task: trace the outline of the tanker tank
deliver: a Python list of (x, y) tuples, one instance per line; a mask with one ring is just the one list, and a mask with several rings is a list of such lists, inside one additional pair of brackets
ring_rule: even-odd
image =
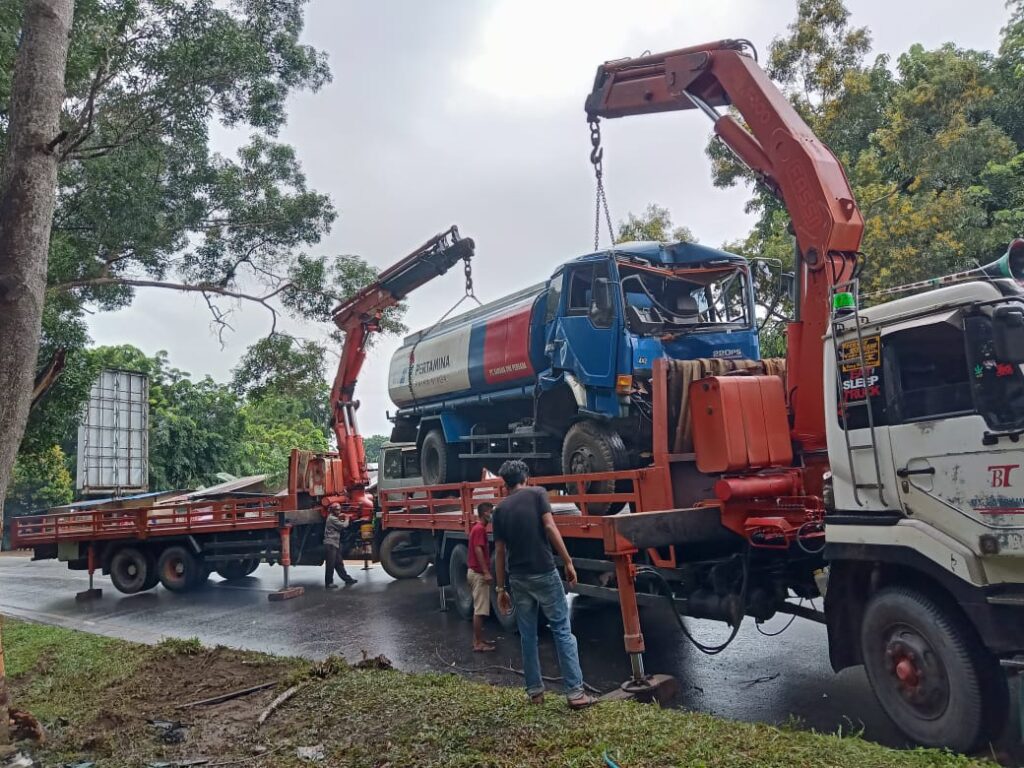
[(545, 284), (537, 284), (408, 336), (392, 357), (389, 372), (389, 396), (395, 405), (403, 409), (441, 401), (449, 398), (532, 384), (538, 371), (548, 367), (543, 358), (543, 317), (535, 319), (538, 300)]

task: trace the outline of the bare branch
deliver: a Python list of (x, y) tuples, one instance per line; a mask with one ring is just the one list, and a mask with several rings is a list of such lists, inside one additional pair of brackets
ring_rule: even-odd
[[(271, 333), (276, 332), (278, 310), (268, 302), (292, 283), (286, 283), (272, 292), (262, 296), (240, 292), (216, 284), (206, 283), (189, 284), (128, 277), (96, 277), (56, 284), (49, 288), (48, 292), (66, 291), (84, 287), (114, 286), (116, 285), (141, 288), (146, 287), (204, 294), (214, 294), (249, 301), (263, 306), (271, 313), (272, 319)], [(215, 322), (219, 322), (225, 315), (218, 310), (215, 314)]]
[(217, 335), (222, 350), (225, 347), (224, 334), (225, 329), (233, 331), (236, 330), (227, 322), (227, 318), (230, 314), (230, 310), (226, 312), (223, 311), (215, 304), (209, 292), (205, 291), (202, 294), (210, 311), (213, 318), (212, 324), (218, 326)]

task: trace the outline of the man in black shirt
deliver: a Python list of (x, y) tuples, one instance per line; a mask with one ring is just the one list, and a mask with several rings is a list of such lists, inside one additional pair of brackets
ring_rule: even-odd
[[(553, 519), (552, 512), (545, 489), (526, 486), (528, 467), (520, 460), (509, 460), (500, 467), (499, 473), (509, 490), (509, 495), (499, 503), (492, 516), (499, 608), (507, 614), (515, 601), (517, 625), (520, 633), (526, 689), (533, 703), (543, 702), (544, 688), (539, 658), (537, 627), (538, 609), (542, 607), (549, 622), (570, 708), (579, 710), (597, 701), (585, 692), (576, 639), (571, 631), (568, 606), (562, 582), (555, 567), (552, 546), (563, 561), (567, 583), (575, 585), (577, 578), (572, 561)], [(506, 558), (511, 594), (506, 589)]]

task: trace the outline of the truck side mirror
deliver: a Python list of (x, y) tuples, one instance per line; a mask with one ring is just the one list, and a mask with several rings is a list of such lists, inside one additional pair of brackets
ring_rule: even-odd
[(610, 322), (614, 312), (614, 302), (609, 278), (599, 277), (594, 280), (591, 306), (589, 312), (591, 320), (598, 326), (607, 326)]
[(1004, 306), (996, 309), (993, 314), (993, 337), (997, 361), (1015, 364), (1024, 364), (1024, 308), (1017, 306)]
[(794, 273), (790, 272), (784, 272), (780, 274), (779, 282), (780, 284), (780, 293), (795, 299), (795, 295), (796, 277)]

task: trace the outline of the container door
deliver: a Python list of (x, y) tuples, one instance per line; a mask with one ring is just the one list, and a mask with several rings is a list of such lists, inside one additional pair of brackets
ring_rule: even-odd
[(883, 336), (892, 453), (904, 512), (915, 518), (923, 519), (961, 541), (977, 540), (977, 524), (992, 528), (1011, 528), (1024, 524), (1024, 454), (1020, 441), (996, 437), (998, 431), (1021, 428), (1024, 411), (1024, 379), (1019, 366), (1002, 363), (995, 358), (990, 317), (979, 314), (962, 318), (959, 312), (946, 320), (900, 330)]
[(612, 312), (601, 312), (595, 293), (595, 282), (609, 277), (607, 261), (577, 265), (567, 270), (567, 281), (562, 313), (556, 322), (551, 345), (553, 368), (569, 371), (588, 388), (614, 388), (619, 334), (619, 314), (614, 290), (608, 292), (614, 302)]

